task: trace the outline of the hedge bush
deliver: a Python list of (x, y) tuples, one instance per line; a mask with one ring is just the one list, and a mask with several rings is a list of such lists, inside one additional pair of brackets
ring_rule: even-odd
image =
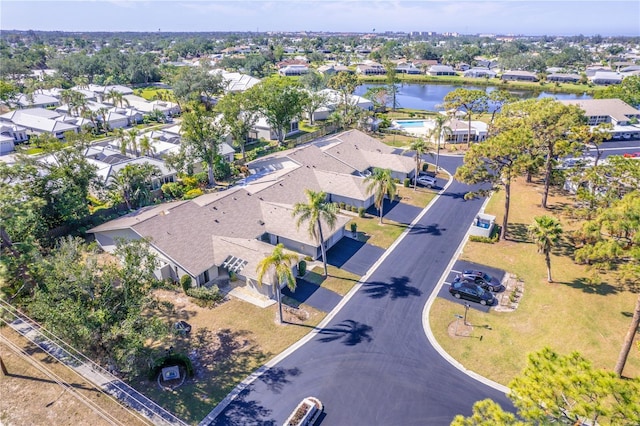
[(307, 264), (305, 260), (301, 260), (298, 264), (298, 276), (300, 276), (300, 277), (304, 276), (306, 272)]
[(180, 276), (180, 283), (182, 288), (186, 295), (188, 292), (191, 288), (192, 284), (192, 277), (189, 275), (184, 274), (181, 278)]
[(205, 287), (199, 287), (191, 288), (185, 293), (189, 296), (195, 299), (197, 304), (204, 307), (209, 307), (214, 305), (220, 302), (224, 299), (224, 295), (220, 293), (219, 289), (215, 284), (209, 288)]
[(359, 207), (358, 210), (358, 216), (362, 218), (366, 217), (365, 216), (365, 208), (363, 207)]
[(403, 186), (406, 188), (408, 188), (410, 185), (410, 178), (405, 178), (403, 182)]
[(190, 190), (184, 194), (184, 199), (189, 200), (187, 199), (192, 199), (197, 197), (203, 195), (203, 191), (199, 188), (195, 188), (195, 189)]

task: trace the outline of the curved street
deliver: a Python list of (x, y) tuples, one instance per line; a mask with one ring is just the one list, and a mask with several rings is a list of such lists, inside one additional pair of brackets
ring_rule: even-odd
[[(212, 421), (217, 425), (281, 425), (304, 396), (316, 396), (325, 406), (322, 425), (448, 425), (456, 414), (470, 415), (474, 402), (490, 397), (507, 409), (514, 410), (505, 394), (476, 380), (453, 366), (430, 345), (423, 328), (422, 315), (425, 304), (434, 290), (484, 200), (464, 201), (464, 194), (472, 188), (454, 180), (448, 188), (331, 321), (310, 340), (255, 380)], [(440, 165), (453, 173), (463, 159), (441, 156)]]

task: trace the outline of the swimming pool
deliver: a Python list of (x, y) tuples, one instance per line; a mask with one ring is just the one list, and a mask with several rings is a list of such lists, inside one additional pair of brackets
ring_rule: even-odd
[(427, 120), (395, 120), (394, 123), (398, 126), (403, 128), (407, 128), (424, 127), (425, 125), (425, 121)]

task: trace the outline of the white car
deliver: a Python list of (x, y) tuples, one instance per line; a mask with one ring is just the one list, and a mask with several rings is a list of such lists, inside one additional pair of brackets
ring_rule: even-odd
[(432, 188), (436, 186), (437, 185), (437, 181), (435, 177), (430, 176), (426, 175), (422, 175), (417, 178), (417, 184), (428, 188)]

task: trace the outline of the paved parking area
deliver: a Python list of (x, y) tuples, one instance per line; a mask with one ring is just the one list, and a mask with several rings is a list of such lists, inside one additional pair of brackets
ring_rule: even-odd
[(344, 237), (327, 252), (328, 263), (334, 266), (360, 276), (363, 276), (383, 254), (385, 250), (379, 247), (364, 243), (348, 237)]
[(455, 262), (453, 267), (449, 272), (444, 284), (440, 290), (438, 296), (456, 303), (463, 305), (467, 302), (474, 309), (488, 313), (491, 308), (490, 306), (484, 306), (478, 303), (470, 301), (454, 298), (449, 292), (449, 285), (452, 283), (456, 276), (464, 270), (479, 270), (487, 273), (496, 279), (502, 282), (506, 276), (506, 272), (503, 270), (482, 265), (466, 261), (459, 260)]

